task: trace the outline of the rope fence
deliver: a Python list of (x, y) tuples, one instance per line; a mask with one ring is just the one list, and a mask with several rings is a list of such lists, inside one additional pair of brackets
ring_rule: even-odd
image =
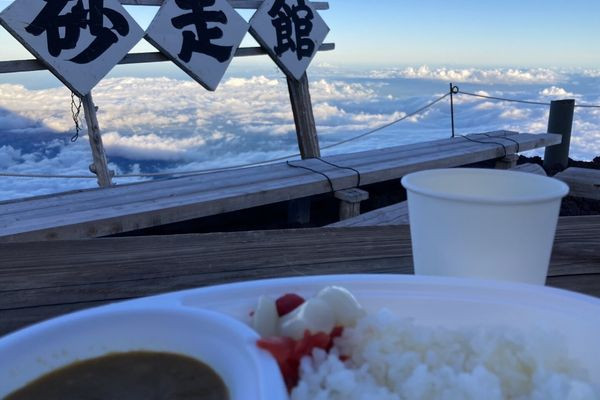
[[(533, 101), (525, 100), (512, 99), (500, 97), (478, 94), (464, 91), (455, 86), (456, 89), (455, 94), (461, 94), (469, 96), (488, 99), (501, 101), (508, 102), (512, 102), (525, 104), (536, 105), (549, 106), (552, 104), (550, 103)], [(599, 108), (600, 110), (600, 105), (580, 104), (575, 104), (575, 108)]]
[[(368, 131), (353, 137), (320, 147), (324, 150), (333, 148), (351, 142), (356, 141), (380, 131), (421, 113), (434, 106), (451, 95), (460, 94), (468, 96), (492, 100), (543, 106), (550, 106), (552, 103), (507, 98), (480, 94), (464, 91), (450, 84), (450, 91), (419, 108), (393, 121), (386, 123)], [(186, 171), (172, 171), (153, 173), (123, 174), (118, 174), (113, 177), (117, 179), (126, 178), (141, 178), (178, 177), (207, 174), (212, 173), (246, 168), (255, 166), (266, 165), (276, 162), (287, 161), (301, 155), (298, 153), (256, 162), (242, 164), (226, 167)], [(64, 175), (42, 174), (25, 174), (5, 172), (0, 172), (0, 177), (38, 178), (61, 179), (97, 179), (96, 175)], [(575, 104), (575, 108), (596, 108), (600, 109), (600, 105), (582, 104)], [(452, 109), (452, 118), (454, 113)]]
[[(239, 169), (268, 164), (281, 161), (285, 161), (300, 156), (299, 152), (285, 156), (257, 162), (243, 164), (227, 167), (187, 171), (177, 171), (154, 173), (126, 174), (117, 174), (112, 178), (162, 177), (200, 175), (224, 171)], [(325, 146), (320, 149), (330, 149), (353, 141), (358, 140), (419, 114), (438, 103), (451, 94), (447, 93), (420, 108), (397, 119), (356, 136)], [(32, 174), (20, 174), (16, 173), (0, 172), (0, 176), (9, 177), (38, 178), (77, 179), (96, 179), (96, 175), (54, 175)]]

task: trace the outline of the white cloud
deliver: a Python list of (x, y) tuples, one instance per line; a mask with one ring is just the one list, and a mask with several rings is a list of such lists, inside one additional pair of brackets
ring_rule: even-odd
[[(229, 78), (214, 92), (207, 92), (194, 82), (162, 78), (117, 78), (104, 80), (94, 91), (94, 98), (99, 108), (98, 116), (111, 167), (121, 173), (173, 170), (183, 171), (241, 164), (280, 157), (298, 152), (295, 128), (285, 79), (262, 76)], [(65, 89), (29, 90), (22, 85), (0, 85), (0, 167), (3, 172), (87, 175), (92, 156), (85, 134), (75, 144), (68, 141), (74, 131), (70, 108), (70, 93)], [(394, 121), (419, 108), (440, 94), (430, 93), (430, 83), (424, 84), (421, 96), (406, 97), (404, 83), (355, 78), (346, 80), (336, 76), (332, 79), (317, 79), (310, 83), (315, 118), (322, 147)], [(508, 103), (465, 96), (455, 96), (455, 121), (458, 134), (505, 129), (537, 133), (546, 131), (548, 107)], [(444, 101), (420, 114), (363, 139), (324, 151), (324, 154), (358, 151), (450, 136), (450, 118), (448, 101)], [(427, 76), (463, 77), (470, 80), (493, 76), (500, 80), (524, 81), (503, 86), (501, 91), (491, 86), (477, 94), (524, 99), (571, 96), (564, 85), (545, 85), (532, 91), (528, 83), (559, 74), (526, 70), (446, 70), (444, 75), (438, 69), (420, 68), (413, 70), (415, 88)], [(0, 177), (0, 199), (19, 197), (96, 186), (95, 180), (64, 180), (8, 178)], [(600, 153), (599, 109), (577, 109), (572, 144), (572, 157), (591, 159)], [(583, 102), (592, 103), (600, 101), (593, 88), (577, 96)], [(586, 89), (578, 87), (580, 94)]]
[(384, 124), (386, 124), (401, 118), (407, 114), (403, 112), (396, 112), (391, 114), (381, 114), (363, 113), (355, 114), (352, 118), (352, 120), (361, 123), (363, 127), (374, 128)]
[(500, 114), (500, 118), (518, 120), (527, 118), (531, 114), (530, 110), (526, 109), (518, 108), (509, 108), (505, 110)]
[(257, 85), (255, 84), (273, 87), (278, 85), (279, 81), (275, 79), (269, 79), (263, 76), (257, 76), (249, 78), (243, 78), (233, 77), (228, 79), (223, 85), (227, 87), (238, 88), (242, 88), (248, 85)]
[(481, 102), (477, 105), (474, 107), (478, 110), (480, 110), (484, 111), (496, 109), (503, 108), (503, 107), (502, 103), (489, 101), (485, 101)]
[[(192, 152), (205, 145), (208, 142), (202, 137), (191, 137), (180, 139), (164, 136), (159, 136), (154, 134), (123, 136), (116, 132), (109, 132), (101, 136), (107, 152), (109, 155), (124, 157), (135, 160), (145, 160), (149, 159), (164, 160), (176, 160), (185, 159), (186, 152)], [(210, 138), (222, 139), (222, 136), (218, 136), (211, 135)]]
[(577, 96), (573, 93), (569, 92), (563, 88), (555, 86), (550, 86), (552, 87), (546, 88), (544, 89), (539, 92), (540, 95), (546, 97), (568, 97), (572, 98)]
[(587, 69), (582, 72), (583, 77), (584, 76), (594, 78), (599, 78), (600, 76), (600, 70), (598, 69)]
[(362, 102), (379, 97), (375, 89), (366, 85), (357, 83), (349, 83), (344, 81), (338, 80), (329, 81), (324, 79), (321, 79), (310, 83), (311, 97), (313, 101), (336, 100), (344, 100), (349, 101)]
[(437, 68), (433, 68), (425, 65), (418, 67), (407, 67), (403, 69), (394, 69), (376, 70), (371, 72), (370, 76), (374, 78), (395, 78), (416, 79), (439, 80), (457, 83), (465, 82), (472, 83), (483, 83), (487, 84), (498, 83), (516, 83), (520, 84), (543, 83), (553, 83), (561, 81), (565, 79), (564, 75), (556, 71), (544, 68), (526, 69), (516, 69), (512, 68), (504, 69), (499, 68), (489, 69), (479, 69), (471, 68), (455, 69), (443, 67)]
[(333, 117), (338, 117), (343, 116), (347, 113), (338, 107), (325, 102), (317, 104), (313, 107), (313, 112), (316, 119), (321, 121), (326, 120)]
[(0, 168), (8, 168), (12, 165), (20, 161), (21, 157), (21, 152), (19, 149), (15, 149), (11, 146), (4, 145), (0, 147)]
[[(297, 152), (295, 128), (285, 79), (257, 76), (248, 78), (235, 77), (227, 80), (212, 94), (193, 82), (161, 78), (117, 78), (104, 80), (94, 91), (94, 100), (99, 109), (98, 114), (103, 140), (109, 159), (127, 159), (130, 163), (111, 166), (119, 172), (134, 172), (159, 162), (166, 163), (162, 168), (186, 170), (197, 168), (218, 167), (278, 157)], [(0, 166), (5, 172), (65, 175), (85, 175), (92, 160), (85, 132), (75, 144), (68, 141), (75, 131), (70, 108), (70, 92), (64, 88), (30, 90), (21, 85), (2, 84), (0, 88), (0, 134), (15, 135), (10, 140), (7, 135), (0, 143)], [(310, 82), (316, 121), (325, 136), (373, 126), (394, 117), (395, 113), (366, 113), (361, 110), (346, 111), (346, 107), (382, 99), (371, 85), (321, 79)], [(29, 178), (1, 178), (0, 199), (40, 194), (62, 190), (95, 186), (95, 180), (49, 180)], [(118, 170), (125, 165), (127, 170)]]

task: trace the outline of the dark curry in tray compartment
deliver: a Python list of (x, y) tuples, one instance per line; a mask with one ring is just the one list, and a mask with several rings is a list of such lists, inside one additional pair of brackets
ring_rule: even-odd
[(185, 400), (197, 399), (210, 400), (227, 400), (229, 397), (227, 389), (221, 377), (211, 368), (198, 360), (178, 354), (140, 351), (141, 352), (115, 353), (100, 357), (74, 363), (45, 375), (9, 395), (5, 400), (22, 400), (113, 399), (142, 400), (154, 399)]

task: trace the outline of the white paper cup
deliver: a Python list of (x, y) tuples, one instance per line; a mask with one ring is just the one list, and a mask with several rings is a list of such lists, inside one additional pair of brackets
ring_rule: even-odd
[(421, 171), (403, 177), (402, 184), (407, 190), (415, 274), (467, 277), (506, 280), (537, 284), (545, 283), (562, 198), (569, 192), (568, 186), (559, 180), (528, 173), (501, 170), (456, 168)]

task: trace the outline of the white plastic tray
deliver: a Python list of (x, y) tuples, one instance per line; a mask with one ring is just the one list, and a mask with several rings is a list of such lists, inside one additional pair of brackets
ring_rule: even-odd
[(260, 295), (267, 294), (276, 297), (285, 293), (297, 293), (304, 296), (311, 296), (324, 286), (335, 284), (343, 286), (350, 290), (369, 312), (385, 307), (404, 317), (410, 317), (420, 324), (452, 328), (469, 325), (499, 325), (515, 327), (525, 332), (533, 327), (561, 333), (566, 339), (569, 355), (589, 370), (591, 381), (600, 385), (600, 346), (597, 341), (600, 330), (600, 299), (572, 292), (541, 286), (501, 282), (402, 275), (338, 275), (288, 278), (254, 281), (200, 288), (133, 300), (87, 310), (50, 320), (16, 332), (0, 339), (0, 361), (8, 343), (13, 343), (48, 324), (56, 324), (62, 320), (87, 317), (100, 313), (104, 314), (121, 310), (150, 308), (156, 307), (187, 310), (206, 309), (223, 313), (243, 322), (250, 321), (249, 314)]

